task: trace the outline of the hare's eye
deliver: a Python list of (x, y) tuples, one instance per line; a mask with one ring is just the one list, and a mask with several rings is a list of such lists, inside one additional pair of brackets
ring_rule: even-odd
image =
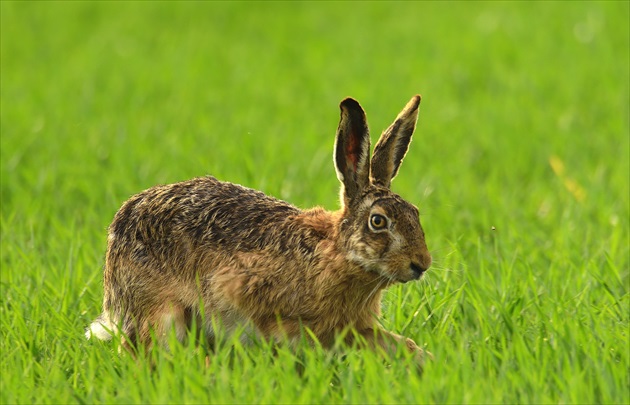
[(380, 230), (385, 229), (387, 225), (387, 221), (385, 217), (381, 215), (377, 214), (373, 214), (370, 218), (370, 222), (369, 223), (372, 230)]

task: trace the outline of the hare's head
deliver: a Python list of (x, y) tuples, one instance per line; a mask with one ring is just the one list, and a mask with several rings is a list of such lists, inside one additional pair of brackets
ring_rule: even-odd
[(417, 119), (420, 95), (412, 98), (389, 128), (383, 132), (370, 159), (370, 139), (365, 113), (356, 100), (348, 98), (340, 102), (341, 117), (334, 147), (334, 161), (338, 179), (342, 183), (341, 194), (343, 217), (340, 229), (340, 236), (351, 260), (357, 263), (367, 271), (375, 272), (393, 281), (405, 282), (419, 278), (431, 264), (431, 257), (427, 249), (417, 208), (390, 190), (391, 181), (396, 175), (410, 143)]

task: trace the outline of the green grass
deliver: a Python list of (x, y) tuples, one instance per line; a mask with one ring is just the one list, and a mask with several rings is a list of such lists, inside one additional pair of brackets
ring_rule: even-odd
[[(17, 3), (2, 1), (1, 10), (1, 178), (0, 403), (200, 403), (316, 403), (323, 402), (378, 403), (461, 402), (472, 403), (630, 403), (629, 322), (629, 2), (351, 3), (171, 3), (67, 2)], [(363, 103), (375, 138), (415, 92), (423, 95), (419, 124), (411, 149), (392, 188), (421, 207), (422, 220), (436, 264), (424, 282), (393, 287), (385, 294), (383, 326), (418, 341), (436, 356), (419, 378), (402, 358), (385, 363), (372, 353), (350, 351), (344, 358), (304, 347), (295, 353), (282, 346), (275, 357), (265, 342), (250, 348), (226, 344), (206, 363), (204, 352), (177, 345), (171, 353), (156, 352), (156, 369), (116, 353), (114, 344), (85, 341), (82, 329), (100, 312), (106, 229), (119, 205), (129, 196), (147, 187), (207, 174), (253, 187), (302, 207), (337, 208), (337, 184), (331, 157), (340, 99), (351, 95)]]

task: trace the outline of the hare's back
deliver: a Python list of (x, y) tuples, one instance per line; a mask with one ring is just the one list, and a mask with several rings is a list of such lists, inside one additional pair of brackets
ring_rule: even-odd
[(202, 245), (226, 248), (237, 245), (240, 250), (260, 249), (283, 223), (291, 216), (299, 214), (300, 210), (285, 202), (268, 196), (261, 192), (228, 182), (223, 182), (209, 176), (173, 184), (153, 187), (130, 198), (117, 213), (110, 227), (110, 236), (121, 243), (138, 242), (152, 250), (167, 249), (184, 241)]

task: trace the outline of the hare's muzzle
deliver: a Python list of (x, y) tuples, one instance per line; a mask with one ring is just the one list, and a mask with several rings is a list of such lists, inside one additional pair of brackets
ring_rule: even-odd
[(424, 272), (428, 269), (428, 267), (424, 267), (422, 266), (418, 263), (411, 262), (410, 267), (411, 270), (413, 275), (412, 278), (415, 279), (419, 279)]

